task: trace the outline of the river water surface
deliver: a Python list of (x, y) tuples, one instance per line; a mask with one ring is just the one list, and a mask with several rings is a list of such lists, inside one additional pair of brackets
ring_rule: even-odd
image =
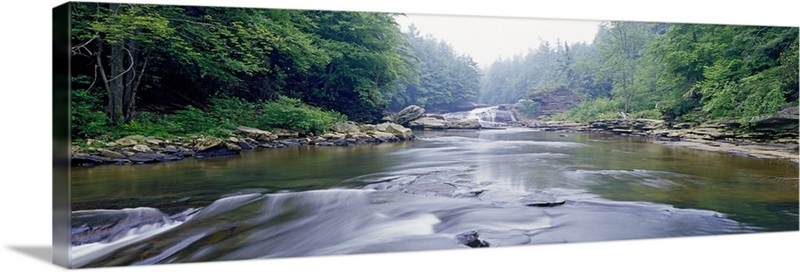
[(416, 131), (417, 141), (343, 147), (306, 147), (250, 151), (236, 156), (143, 165), (72, 168), (73, 241), (72, 258), (74, 267), (109, 266), (421, 250), (575, 242), (798, 230), (798, 165), (785, 160), (765, 160), (652, 144), (636, 138), (597, 134), (567, 134), (514, 128), (506, 130), (458, 131)]

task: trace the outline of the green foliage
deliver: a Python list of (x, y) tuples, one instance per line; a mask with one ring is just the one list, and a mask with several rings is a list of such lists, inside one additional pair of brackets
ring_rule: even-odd
[(538, 102), (528, 99), (521, 99), (515, 104), (514, 109), (519, 113), (523, 115), (528, 118), (535, 118), (538, 114), (540, 109), (540, 105)]
[(613, 100), (606, 98), (597, 98), (599, 99), (584, 101), (582, 102), (574, 108), (568, 111), (557, 114), (550, 118), (553, 120), (565, 120), (579, 122), (586, 122), (591, 120), (608, 119), (620, 118), (620, 113), (624, 105), (624, 101), (617, 100)]
[(76, 139), (83, 138), (89, 138), (99, 136), (107, 131), (107, 126), (108, 118), (99, 105), (101, 105), (102, 100), (98, 94), (85, 90), (73, 90), (70, 95), (70, 115), (71, 137)]
[(264, 103), (261, 111), (261, 115), (257, 121), (258, 127), (263, 129), (284, 128), (314, 133), (318, 135), (326, 132), (336, 123), (346, 121), (347, 117), (335, 111), (327, 111), (304, 104), (298, 99), (281, 96), (278, 100)]

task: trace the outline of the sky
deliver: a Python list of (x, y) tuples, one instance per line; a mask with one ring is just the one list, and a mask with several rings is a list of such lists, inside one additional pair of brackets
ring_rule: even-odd
[(409, 25), (414, 24), (422, 36), (430, 34), (437, 39), (446, 41), (457, 53), (470, 55), (480, 68), (486, 68), (500, 58), (506, 59), (521, 54), (525, 54), (530, 49), (537, 49), (542, 41), (548, 41), (553, 46), (559, 41), (571, 44), (580, 42), (591, 43), (598, 29), (600, 21), (584, 20), (563, 20), (514, 17), (466, 16), (446, 15), (407, 14), (403, 16), (397, 16), (396, 20), (403, 32), (407, 31)]

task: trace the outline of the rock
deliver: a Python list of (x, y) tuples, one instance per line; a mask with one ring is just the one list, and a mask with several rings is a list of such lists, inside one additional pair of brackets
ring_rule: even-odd
[(381, 132), (385, 132), (390, 133), (399, 138), (405, 140), (410, 140), (414, 138), (414, 135), (411, 129), (407, 128), (395, 123), (383, 123), (376, 126), (376, 129)]
[(359, 126), (359, 130), (362, 132), (369, 132), (374, 131), (376, 130), (375, 125), (368, 124), (364, 124)]
[(89, 166), (109, 163), (109, 160), (100, 156), (93, 155), (82, 153), (72, 154), (70, 162), (74, 166)]
[(254, 149), (254, 146), (249, 143), (245, 141), (241, 141), (236, 143), (241, 149), (250, 150), (250, 149)]
[(276, 128), (272, 130), (272, 134), (278, 137), (279, 138), (295, 138), (299, 137), (299, 132), (297, 131), (290, 130), (288, 129)]
[(254, 128), (244, 126), (240, 126), (236, 128), (236, 133), (245, 136), (243, 137), (251, 138), (258, 141), (263, 142), (267, 142), (272, 141), (277, 139), (278, 137), (269, 132)]
[(148, 137), (144, 139), (144, 142), (150, 145), (159, 146), (163, 144), (164, 142), (163, 140), (153, 137)]
[(488, 242), (479, 239), (479, 234), (475, 231), (469, 231), (471, 232), (462, 233), (457, 235), (456, 238), (459, 243), (473, 248), (485, 247), (489, 247), (490, 246)]
[(205, 151), (216, 147), (223, 146), (223, 141), (215, 137), (207, 137), (202, 139), (198, 139), (198, 142), (194, 145), (195, 149), (199, 152)]
[(138, 153), (128, 158), (130, 161), (136, 163), (153, 163), (158, 162), (175, 161), (183, 159), (183, 156), (174, 155), (156, 154), (142, 153)]
[(348, 122), (340, 122), (333, 125), (331, 129), (335, 132), (340, 133), (353, 133), (360, 132), (359, 128), (357, 124), (351, 121), (346, 121)]
[(162, 152), (170, 154), (179, 152), (178, 148), (174, 146), (170, 145), (162, 149)]
[(230, 138), (229, 136), (228, 140), (227, 138), (228, 142), (232, 143), (236, 143), (240, 142), (240, 139), (231, 136)]
[(132, 151), (133, 150), (137, 152), (144, 153), (150, 153), (154, 151), (146, 145), (136, 145), (132, 147)]
[(394, 118), (394, 123), (402, 125), (407, 125), (411, 121), (420, 118), (425, 113), (424, 109), (420, 107), (415, 105), (411, 105), (403, 109), (399, 112), (397, 114)]
[(525, 204), (525, 206), (534, 207), (550, 207), (559, 206), (564, 204), (567, 202), (564, 200), (555, 200), (551, 201), (539, 201)]
[(115, 159), (124, 159), (128, 157), (118, 152), (102, 148), (98, 148), (97, 151), (99, 152), (100, 156)]
[(115, 146), (127, 147), (136, 145), (140, 143), (144, 143), (144, 141), (145, 137), (140, 135), (130, 135), (132, 136), (127, 136), (119, 139), (113, 142), (113, 143), (117, 144)]
[(482, 127), (479, 120), (477, 119), (464, 119), (466, 120), (462, 120), (454, 121), (449, 123), (449, 128), (452, 129), (481, 129)]
[(442, 119), (438, 119), (430, 117), (422, 117), (409, 122), (409, 127), (413, 128), (424, 129), (445, 129), (449, 127), (448, 123)]
[(227, 143), (223, 142), (222, 140), (215, 137), (207, 137), (199, 140), (198, 139), (198, 143), (193, 147), (197, 150), (193, 155), (198, 158), (218, 156), (233, 155), (238, 155), (242, 149), (242, 148), (235, 144)]
[(321, 137), (328, 140), (335, 139), (344, 139), (346, 138), (346, 134), (336, 133), (328, 133), (321, 136)]
[(398, 139), (394, 134), (384, 132), (376, 131), (377, 132), (372, 132), (371, 135), (372, 137), (380, 142), (392, 142), (399, 141), (399, 137)]
[(579, 103), (580, 103), (581, 97), (575, 94), (567, 88), (560, 88), (553, 91), (540, 94), (532, 99), (539, 104), (539, 109), (537, 115), (538, 118), (547, 117), (569, 110)]
[(112, 242), (126, 237), (131, 230), (147, 225), (160, 224), (166, 223), (167, 215), (154, 208), (132, 208), (134, 209), (110, 210), (98, 210), (78, 211), (72, 212), (71, 219), (71, 245), (77, 245), (101, 242)]

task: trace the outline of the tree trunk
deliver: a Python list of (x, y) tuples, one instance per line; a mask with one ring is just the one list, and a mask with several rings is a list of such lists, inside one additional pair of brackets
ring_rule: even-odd
[(122, 74), (125, 70), (124, 61), (125, 53), (122, 45), (110, 45), (110, 53), (108, 62), (109, 68), (109, 75), (111, 77), (107, 79), (107, 83), (109, 96), (108, 113), (111, 124), (119, 124), (124, 121), (123, 104), (124, 86), (125, 88), (124, 79)]

